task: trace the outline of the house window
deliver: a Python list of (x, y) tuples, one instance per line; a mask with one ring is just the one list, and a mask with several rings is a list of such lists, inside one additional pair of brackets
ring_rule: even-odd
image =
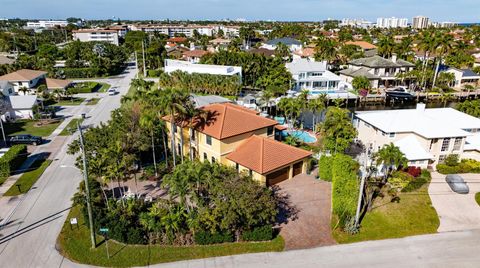
[(395, 137), (395, 133), (389, 133), (389, 138), (394, 138)]
[(190, 136), (191, 140), (191, 141), (195, 141), (195, 130), (192, 129), (191, 132), (191, 138)]
[(214, 163), (215, 163), (215, 159), (212, 155), (211, 162)]
[(311, 78), (312, 77), (320, 76), (324, 75), (320, 72), (314, 72), (310, 73)]
[(441, 151), (443, 152), (448, 150), (450, 145), (450, 138), (444, 138), (442, 144)]
[(206, 135), (206, 144), (208, 145), (212, 145), (212, 137), (208, 135)]
[(249, 170), (249, 176), (252, 176), (253, 174), (253, 172), (250, 168)]
[(236, 171), (239, 172), (239, 165), (240, 164), (236, 163)]
[(462, 142), (462, 138), (460, 137), (456, 137), (458, 138), (455, 138), (453, 150), (455, 151), (459, 151), (461, 147)]
[(208, 157), (207, 153), (203, 153), (203, 155), (204, 161), (208, 161)]
[(446, 159), (446, 155), (440, 155), (439, 158), (439, 163), (444, 163), (445, 159)]
[(269, 136), (273, 135), (274, 128), (272, 127), (274, 126), (271, 126), (267, 128), (267, 136)]
[(22, 82), (18, 82), (18, 85), (21, 86), (24, 84)]
[(379, 69), (377, 68), (374, 69), (374, 74), (377, 75), (379, 74)]

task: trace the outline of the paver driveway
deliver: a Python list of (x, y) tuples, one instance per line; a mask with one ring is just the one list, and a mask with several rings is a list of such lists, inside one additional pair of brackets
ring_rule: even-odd
[(480, 229), (480, 207), (476, 202), (474, 197), (476, 192), (480, 192), (480, 174), (461, 174), (470, 189), (469, 194), (458, 194), (452, 191), (449, 186), (445, 181), (445, 176), (436, 172), (432, 172), (432, 179), (428, 191), (434, 206), (440, 219), (440, 225), (438, 229), (439, 232), (455, 231), (475, 229)]
[(331, 184), (327, 182), (316, 180), (311, 175), (301, 174), (290, 180), (285, 181), (279, 184), (280, 193), (288, 195), (291, 205), (295, 207), (296, 213), (296, 217), (281, 225), (282, 228), (280, 233), (285, 240), (285, 250), (308, 248), (320, 246), (336, 244), (331, 234), (330, 226), (331, 204)]

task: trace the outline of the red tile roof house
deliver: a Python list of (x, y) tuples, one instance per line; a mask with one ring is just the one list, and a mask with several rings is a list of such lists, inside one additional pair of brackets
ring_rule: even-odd
[(203, 50), (190, 50), (188, 51), (183, 52), (182, 59), (192, 63), (199, 63), (201, 58), (210, 52)]
[[(258, 181), (268, 186), (290, 179), (299, 174), (306, 173), (308, 160), (312, 154), (311, 152), (284, 144), (274, 139), (274, 128), (277, 122), (273, 120), (259, 116), (257, 112), (231, 103), (216, 103), (201, 108), (209, 114), (207, 120), (193, 119), (191, 123), (183, 122), (177, 122), (174, 127), (175, 141), (175, 149), (178, 155), (182, 154), (188, 158), (190, 154), (189, 142), (192, 147), (191, 155), (203, 161), (218, 162), (233, 167), (239, 172), (244, 172), (251, 175), (253, 179)], [(170, 124), (167, 124), (169, 138), (171, 138)], [(179, 144), (183, 134), (184, 145)], [(169, 122), (169, 116), (163, 119)]]

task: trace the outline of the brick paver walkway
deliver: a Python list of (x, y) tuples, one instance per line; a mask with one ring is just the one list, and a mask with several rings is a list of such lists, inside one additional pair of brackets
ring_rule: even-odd
[(336, 243), (331, 234), (330, 224), (331, 210), (331, 185), (330, 183), (314, 179), (312, 175), (300, 174), (290, 180), (285, 181), (279, 184), (280, 194), (287, 194), (291, 205), (295, 207), (296, 212), (296, 216), (281, 225), (280, 235), (285, 239), (285, 250), (309, 248), (319, 246), (331, 245)]

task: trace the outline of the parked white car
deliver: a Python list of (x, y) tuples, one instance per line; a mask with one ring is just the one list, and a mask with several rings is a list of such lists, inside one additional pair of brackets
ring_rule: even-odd
[(112, 96), (117, 94), (118, 92), (116, 87), (111, 87), (113, 88), (108, 89), (108, 95)]

